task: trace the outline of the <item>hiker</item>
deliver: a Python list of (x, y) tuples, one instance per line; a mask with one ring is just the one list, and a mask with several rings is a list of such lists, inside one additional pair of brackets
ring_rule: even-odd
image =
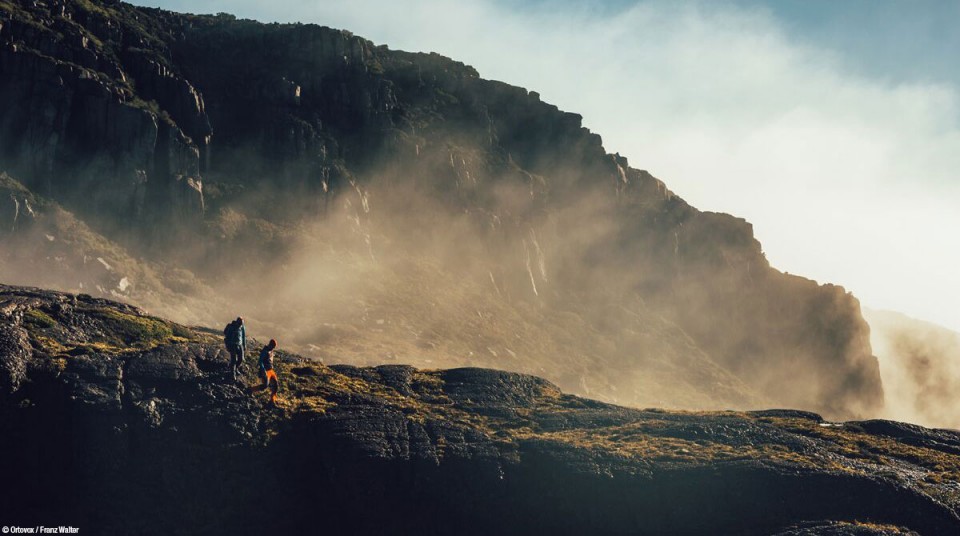
[(279, 390), (279, 381), (276, 373), (273, 367), (274, 351), (278, 345), (276, 339), (271, 339), (267, 345), (263, 347), (260, 353), (259, 360), (260, 375), (264, 382), (261, 389), (271, 387), (271, 404), (276, 404), (277, 394)]
[(245, 329), (242, 316), (238, 318), (227, 325), (224, 330), (224, 341), (231, 357), (230, 366), (234, 381), (238, 378), (242, 368), (245, 351)]

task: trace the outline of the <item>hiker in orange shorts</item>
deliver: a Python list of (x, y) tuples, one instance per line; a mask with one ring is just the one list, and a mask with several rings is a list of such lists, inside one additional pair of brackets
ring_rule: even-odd
[(271, 403), (276, 404), (277, 394), (279, 390), (279, 381), (276, 373), (273, 367), (274, 351), (278, 345), (276, 339), (271, 339), (267, 345), (260, 351), (259, 362), (260, 375), (264, 382), (262, 389), (269, 387), (271, 388)]

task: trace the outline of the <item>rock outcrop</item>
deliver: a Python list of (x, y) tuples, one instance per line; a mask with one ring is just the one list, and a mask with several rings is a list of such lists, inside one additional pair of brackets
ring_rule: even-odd
[(111, 17), (117, 13), (88, 2), (19, 2), (0, 4), (4, 18), (0, 23), (0, 96), (8, 104), (0, 121), (0, 151), (6, 170), (29, 179), (29, 188), (83, 209), (85, 215), (107, 214), (115, 229), (124, 218), (145, 217), (150, 224), (166, 223), (170, 217), (196, 211), (201, 205), (199, 154), (209, 139), (210, 127), (203, 110), (203, 100), (189, 82), (172, 74), (151, 50), (139, 48), (151, 45), (152, 38), (132, 24), (137, 17), (121, 22)]
[[(473, 68), (438, 55), (395, 52), (347, 32), (313, 25), (268, 25), (224, 15), (194, 16), (136, 7), (111, 0), (0, 1), (0, 100), (17, 104), (0, 109), (0, 168), (12, 172), (28, 190), (57, 202), (109, 238), (130, 249), (129, 255), (185, 270), (225, 296), (242, 276), (258, 280), (257, 296), (298, 292), (269, 286), (294, 263), (305, 236), (340, 233), (360, 244), (357, 252), (382, 261), (390, 244), (404, 253), (393, 265), (414, 263), (408, 257), (442, 234), (448, 250), (427, 260), (472, 285), (481, 285), (515, 309), (583, 318), (578, 329), (608, 343), (551, 341), (510, 368), (541, 371), (569, 388), (625, 402), (642, 402), (619, 372), (632, 366), (653, 383), (673, 382), (672, 369), (710, 377), (693, 390), (741, 393), (714, 399), (717, 405), (743, 407), (758, 399), (822, 411), (837, 417), (874, 414), (884, 403), (880, 378), (858, 302), (843, 289), (780, 273), (769, 266), (749, 224), (732, 216), (696, 211), (647, 172), (632, 168), (623, 156), (606, 154), (599, 136), (583, 127), (580, 116), (543, 102), (534, 92), (481, 78)], [(309, 225), (339, 210), (346, 211), (349, 230), (316, 231)], [(323, 341), (288, 327), (284, 333), (304, 348), (332, 352)], [(694, 364), (640, 368), (654, 351)], [(477, 341), (468, 352), (476, 364), (498, 364), (480, 356), (506, 352)], [(402, 320), (413, 333), (429, 332), (418, 313)], [(423, 346), (410, 359), (445, 359)], [(420, 296), (427, 311), (445, 296)], [(562, 360), (589, 362), (590, 375)], [(268, 320), (282, 329), (291, 322), (278, 315)], [(558, 358), (553, 346), (569, 347), (569, 356)], [(502, 332), (486, 331), (477, 340), (496, 339)]]
[(427, 371), (405, 366), (327, 366), (284, 353), (277, 360), (283, 388), (277, 407), (268, 407), (266, 394), (246, 387), (257, 382), (251, 370), (240, 383), (229, 379), (226, 354), (216, 333), (154, 318), (133, 307), (99, 299), (24, 288), (0, 287), (0, 466), (6, 487), (4, 523), (25, 526), (54, 522), (101, 534), (254, 534), (303, 531), (361, 534), (406, 533), (506, 534), (952, 534), (960, 530), (960, 434), (884, 421), (833, 423), (807, 412), (784, 411), (694, 413), (628, 409), (564, 394), (550, 382), (528, 375), (473, 368)]

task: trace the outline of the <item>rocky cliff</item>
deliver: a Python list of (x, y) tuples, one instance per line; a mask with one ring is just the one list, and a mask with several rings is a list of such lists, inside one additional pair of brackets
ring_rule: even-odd
[[(223, 15), (198, 17), (97, 0), (2, 1), (0, 5), (0, 98), (14, 104), (0, 109), (0, 166), (18, 179), (22, 191), (51, 200), (138, 264), (137, 272), (159, 274), (153, 283), (129, 277), (129, 290), (104, 287), (105, 293), (153, 301), (179, 319), (190, 289), (204, 288), (296, 343), (300, 350), (325, 359), (484, 365), (543, 374), (568, 389), (626, 403), (745, 407), (768, 401), (845, 416), (875, 413), (883, 403), (882, 385), (857, 301), (843, 289), (780, 273), (768, 265), (749, 223), (731, 216), (698, 211), (621, 156), (605, 153), (599, 136), (582, 127), (580, 116), (559, 110), (525, 89), (482, 79), (473, 68), (441, 56), (393, 51), (343, 31), (311, 25), (263, 24)], [(78, 277), (69, 276), (49, 284), (78, 291)], [(32, 247), (16, 231), (7, 249)], [(10, 212), (27, 197), (12, 193)], [(208, 324), (222, 318), (202, 312)]]
[(533, 376), (482, 369), (420, 370), (408, 366), (330, 367), (283, 352), (277, 360), (283, 390), (276, 406), (268, 406), (266, 394), (248, 388), (257, 382), (249, 365), (242, 381), (231, 380), (217, 333), (152, 317), (134, 307), (95, 298), (24, 288), (0, 287), (0, 465), (6, 489), (2, 522), (11, 525), (68, 524), (96, 534), (255, 534), (299, 531), (362, 534), (762, 534), (807, 535), (953, 534), (960, 530), (960, 434), (886, 421), (831, 423), (814, 414), (796, 411), (686, 412), (629, 409), (565, 394), (551, 383)]

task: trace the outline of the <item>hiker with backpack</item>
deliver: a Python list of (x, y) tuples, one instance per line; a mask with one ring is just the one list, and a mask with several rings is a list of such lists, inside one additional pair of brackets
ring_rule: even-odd
[(245, 345), (246, 341), (245, 334), (245, 329), (242, 316), (238, 318), (227, 325), (224, 330), (224, 342), (231, 357), (230, 364), (233, 379), (236, 380), (241, 372), (245, 351)]
[(265, 389), (270, 386), (271, 392), (271, 404), (275, 404), (279, 387), (279, 381), (273, 366), (274, 352), (277, 346), (277, 340), (271, 339), (267, 345), (260, 351), (259, 360), (260, 375), (264, 383), (260, 389)]

